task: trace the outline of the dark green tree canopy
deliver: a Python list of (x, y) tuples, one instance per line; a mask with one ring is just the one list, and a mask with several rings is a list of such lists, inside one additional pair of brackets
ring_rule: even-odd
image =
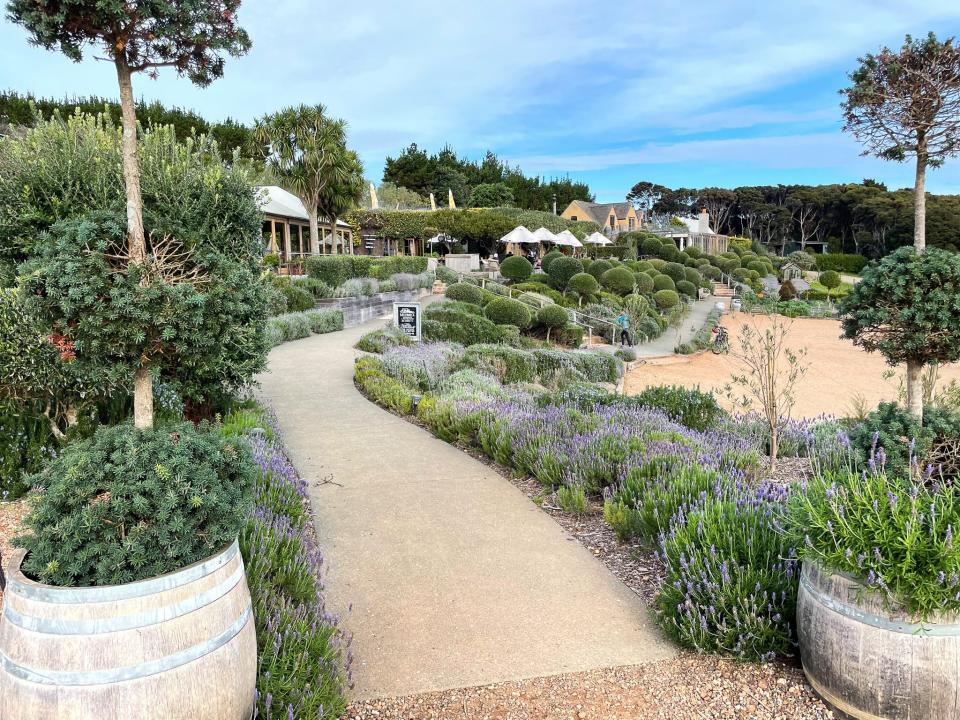
[(861, 280), (841, 303), (840, 309), (845, 337), (870, 352), (879, 351), (891, 365), (909, 361), (922, 364), (933, 362), (955, 362), (960, 360), (960, 254), (932, 248), (918, 254), (913, 248), (901, 248), (866, 270)]
[(198, 85), (205, 86), (223, 75), (224, 53), (238, 57), (252, 46), (248, 33), (237, 25), (237, 12), (241, 0), (140, 0), (133, 2), (118, 0), (42, 0), (10, 0), (7, 5), (9, 20), (24, 26), (29, 32), (33, 43), (49, 50), (57, 49), (76, 62), (82, 60), (84, 47), (89, 44), (101, 44), (112, 58), (124, 56), (131, 72), (154, 71), (163, 67), (172, 67)]

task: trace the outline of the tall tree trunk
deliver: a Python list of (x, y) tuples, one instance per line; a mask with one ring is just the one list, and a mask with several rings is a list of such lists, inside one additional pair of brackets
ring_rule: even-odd
[[(120, 95), (122, 130), (122, 158), (126, 197), (128, 229), (128, 252), (130, 265), (143, 265), (146, 260), (146, 245), (143, 218), (139, 167), (137, 151), (137, 129), (131, 73), (125, 53), (120, 51), (115, 59)], [(136, 371), (134, 381), (134, 423), (136, 428), (150, 428), (153, 424), (153, 404), (152, 379), (147, 366), (148, 358), (141, 358), (141, 365)]]
[(916, 170), (914, 196), (914, 246), (918, 253), (924, 251), (926, 246), (925, 233), (925, 177), (928, 160), (927, 153), (927, 141), (922, 131), (918, 137), (918, 148), (916, 162)]
[(337, 247), (337, 220), (335, 216), (331, 213), (330, 225), (331, 241), (331, 251), (335, 254), (339, 254), (339, 251)]
[(923, 413), (923, 391), (921, 377), (922, 365), (914, 361), (907, 361), (906, 383), (907, 397), (907, 408), (908, 412), (922, 419)]
[(310, 246), (310, 254), (317, 255), (320, 251), (318, 222), (316, 205), (306, 207), (309, 220)]

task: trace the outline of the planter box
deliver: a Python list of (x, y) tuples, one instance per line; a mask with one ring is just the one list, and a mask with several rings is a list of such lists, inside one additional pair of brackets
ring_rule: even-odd
[(164, 718), (168, 720), (247, 720), (253, 712), (257, 669), (256, 633), (243, 561), (236, 541), (221, 552), (178, 571), (142, 581), (112, 586), (84, 587), (57, 587), (31, 581), (18, 570), (25, 552), (15, 553), (6, 568), (7, 584), (0, 627), (0, 716), (5, 720), (126, 720), (132, 718)]
[(418, 289), (409, 291), (399, 291), (375, 294), (370, 296), (360, 297), (336, 298), (319, 300), (316, 305), (320, 309), (341, 309), (344, 316), (344, 327), (349, 328), (371, 320), (392, 316), (394, 302), (415, 302), (431, 291)]
[(843, 574), (832, 573), (806, 560), (802, 568), (798, 600), (797, 623), (802, 663), (809, 682), (817, 693), (844, 716), (865, 720), (941, 720), (960, 717), (960, 617), (957, 613), (935, 616), (924, 624), (894, 609), (885, 608), (882, 598), (858, 580)]

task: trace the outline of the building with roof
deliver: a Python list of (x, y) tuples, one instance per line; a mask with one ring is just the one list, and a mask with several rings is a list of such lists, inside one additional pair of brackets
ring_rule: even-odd
[(563, 218), (573, 221), (592, 221), (601, 227), (604, 234), (611, 237), (621, 233), (640, 229), (642, 218), (632, 203), (627, 202), (611, 203), (593, 203), (574, 199), (561, 214)]
[(729, 248), (729, 236), (719, 234), (711, 227), (709, 213), (704, 208), (697, 217), (681, 216), (675, 216), (657, 226), (646, 227), (642, 228), (673, 239), (681, 250), (691, 247), (695, 247), (705, 253), (714, 255), (726, 252)]
[[(321, 254), (321, 247), (310, 248), (309, 216), (301, 200), (295, 195), (278, 186), (261, 186), (257, 188), (260, 194), (260, 206), (264, 216), (262, 230), (266, 252), (278, 254), (283, 262), (295, 261), (311, 255)], [(340, 252), (353, 243), (353, 232), (351, 226), (342, 220), (338, 220), (336, 230), (336, 244)], [(332, 251), (333, 242), (331, 238), (329, 219), (319, 217), (319, 243), (327, 254)]]

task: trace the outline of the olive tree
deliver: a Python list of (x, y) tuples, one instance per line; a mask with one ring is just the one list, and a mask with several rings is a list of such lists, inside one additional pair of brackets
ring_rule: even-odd
[[(206, 86), (223, 74), (224, 54), (239, 56), (251, 46), (250, 36), (235, 22), (240, 0), (162, 0), (132, 3), (121, 0), (99, 0), (95, 2), (80, 0), (10, 0), (7, 6), (9, 19), (27, 28), (31, 42), (49, 50), (58, 49), (74, 61), (81, 62), (86, 46), (95, 45), (115, 67), (119, 87), (122, 128), (122, 159), (126, 201), (126, 248), (122, 250), (119, 271), (135, 270), (141, 284), (158, 275), (142, 268), (149, 263), (153, 248), (148, 247), (144, 229), (138, 155), (137, 126), (132, 77), (141, 71), (155, 76), (160, 68), (173, 68), (199, 86)], [(136, 370), (134, 382), (134, 421), (137, 428), (151, 427), (153, 423), (152, 379), (146, 358)]]
[[(899, 249), (865, 271), (862, 279), (841, 302), (840, 307), (844, 336), (869, 352), (879, 351), (891, 365), (906, 363), (908, 371), (907, 405), (910, 412), (923, 418), (922, 368), (929, 363), (948, 363), (960, 360), (960, 255), (933, 247), (921, 253), (910, 247)], [(911, 372), (914, 391), (910, 390)]]

